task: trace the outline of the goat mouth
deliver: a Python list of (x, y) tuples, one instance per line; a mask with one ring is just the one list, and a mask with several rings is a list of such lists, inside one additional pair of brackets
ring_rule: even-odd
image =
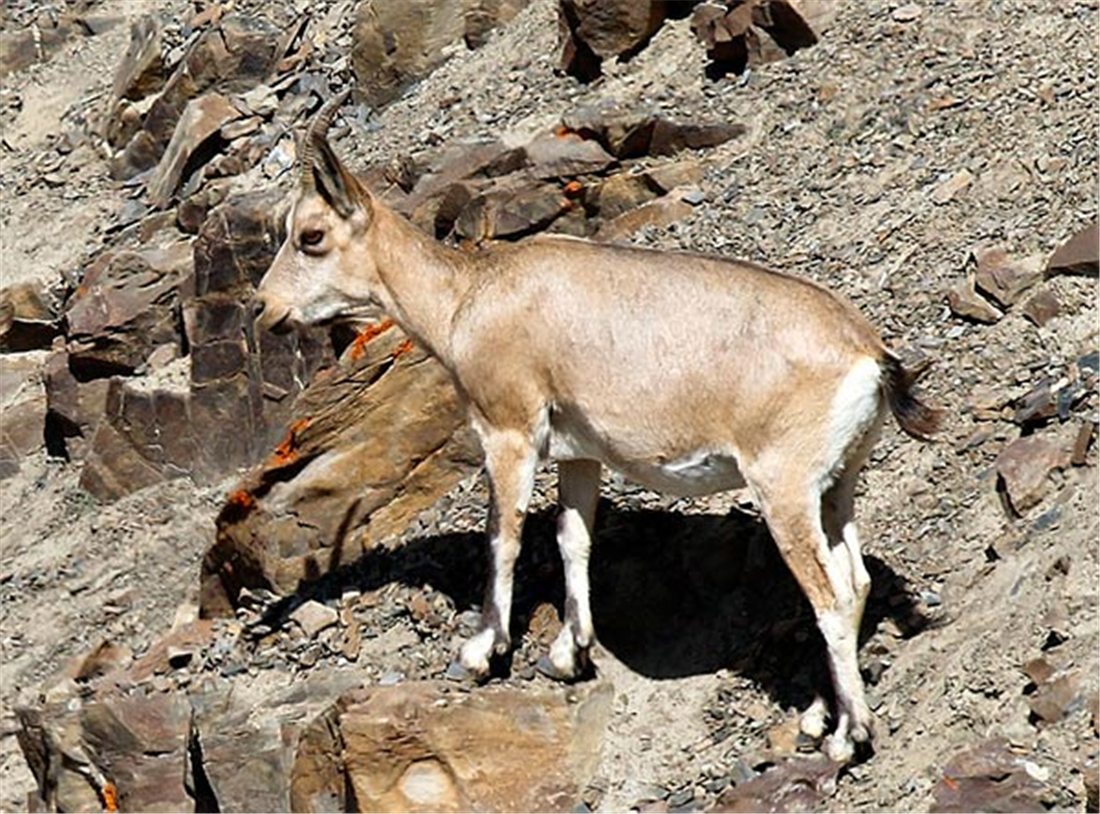
[(280, 335), (286, 334), (292, 331), (294, 327), (290, 318), (290, 312), (287, 311), (275, 322), (268, 326), (268, 330), (275, 334)]

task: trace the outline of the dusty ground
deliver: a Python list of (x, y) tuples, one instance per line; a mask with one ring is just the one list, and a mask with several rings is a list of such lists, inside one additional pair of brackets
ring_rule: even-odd
[[(707, 199), (687, 222), (637, 239), (658, 246), (723, 251), (821, 279), (855, 300), (905, 354), (936, 359), (925, 388), (949, 415), (941, 440), (924, 446), (888, 429), (864, 478), (859, 510), (876, 586), (861, 658), (878, 680), (870, 687), (879, 721), (875, 755), (840, 778), (834, 810), (928, 810), (934, 785), (951, 755), (991, 735), (1008, 736), (1048, 772), (1056, 810), (1083, 810), (1082, 764), (1097, 754), (1097, 739), (1084, 702), (1097, 691), (1100, 507), (1095, 460), (1055, 475), (1045, 500), (1021, 518), (1007, 513), (996, 491), (995, 457), (1021, 430), (1009, 421), (978, 421), (967, 406), (983, 388), (1015, 399), (1047, 375), (1061, 376), (1098, 345), (1096, 279), (1058, 278), (1046, 283), (1062, 301), (1062, 314), (1040, 329), (1014, 310), (994, 326), (975, 325), (950, 316), (944, 293), (964, 276), (974, 246), (1000, 242), (1015, 257), (1045, 256), (1097, 214), (1096, 2), (927, 3), (913, 22), (894, 20), (895, 2), (847, 3), (823, 43), (789, 60), (716, 83), (703, 78), (704, 57), (683, 20), (667, 24), (643, 53), (590, 87), (553, 74), (554, 4), (541, 0), (478, 52), (448, 64), (337, 147), (354, 163), (414, 151), (440, 137), (519, 134), (552, 124), (574, 105), (610, 98), (658, 106), (674, 117), (742, 121), (749, 134), (708, 154)], [(750, 517), (728, 513), (730, 500), (664, 501), (607, 478), (595, 572), (599, 674), (615, 683), (617, 702), (604, 753), (602, 809), (622, 810), (661, 789), (706, 796), (705, 780), (764, 753), (769, 731), (789, 720), (824, 676), (809, 616)], [(67, 661), (104, 636), (124, 639), (137, 651), (156, 638), (196, 592), (198, 567), (224, 487), (200, 490), (182, 481), (148, 490), (111, 506), (97, 506), (80, 492), (74, 469), (42, 458), (0, 485), (3, 524), (0, 554), (0, 808), (21, 811), (32, 781), (15, 746), (12, 707)], [(5, 143), (0, 160), (3, 286), (31, 276), (47, 280), (79, 268), (122, 203), (93, 147), (80, 147), (65, 160), (66, 188), (35, 181), (34, 163), (64, 127), (75, 126), (105, 88), (128, 35), (122, 23), (5, 82), (0, 97)], [(426, 641), (408, 617), (398, 617), (368, 643), (361, 661), (412, 677), (431, 673), (449, 642)], [(1064, 720), (1044, 727), (1030, 723), (1023, 664), (1041, 655), (1056, 666), (1081, 670), (1079, 697)], [(483, 516), (484, 485), (470, 481), (427, 516), (409, 536), (474, 545)], [(744, 565), (744, 574), (714, 573), (707, 552), (726, 542), (757, 553), (713, 562)], [(1072, 438), (1080, 421), (1097, 421), (1095, 394), (1086, 410), (1039, 432)], [(973, 178), (952, 200), (936, 204), (933, 193), (962, 169)], [(624, 590), (608, 560), (628, 561), (637, 578)], [(103, 5), (105, 15), (133, 16), (142, 4), (120, 1)], [(544, 476), (540, 507), (553, 497), (553, 476)], [(529, 594), (539, 567), (521, 570)], [(548, 534), (545, 521), (530, 532), (536, 543)], [(293, 682), (289, 670), (267, 680)], [(693, 588), (670, 596), (667, 584)]]

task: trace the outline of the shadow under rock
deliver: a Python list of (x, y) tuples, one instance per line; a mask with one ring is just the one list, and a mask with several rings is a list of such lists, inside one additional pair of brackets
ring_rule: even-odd
[[(762, 520), (734, 511), (726, 515), (693, 515), (655, 510), (623, 511), (601, 501), (590, 567), (594, 623), (600, 644), (633, 671), (653, 679), (667, 679), (706, 674), (726, 667), (756, 681), (781, 705), (806, 706), (816, 691), (828, 693), (830, 684), (823, 643), (806, 599), (781, 559)], [(350, 586), (367, 592), (395, 582), (414, 587), (428, 585), (450, 597), (460, 612), (480, 605), (487, 572), (487, 545), (481, 532), (419, 538), (393, 549), (379, 548), (366, 553), (358, 561), (305, 586), (270, 610), (264, 621), (275, 622), (307, 598), (334, 598)], [(525, 526), (523, 551), (517, 564), (512, 622), (513, 642), (520, 642), (532, 612), (545, 601), (563, 610), (564, 579), (555, 539), (555, 511), (531, 514)], [(873, 583), (860, 638), (863, 643), (888, 616), (906, 636), (918, 631), (926, 624), (904, 578), (874, 556), (864, 556)]]

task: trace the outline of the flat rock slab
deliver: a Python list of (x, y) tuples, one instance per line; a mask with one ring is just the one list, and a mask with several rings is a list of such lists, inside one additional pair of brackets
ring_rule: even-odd
[(596, 768), (613, 697), (612, 685), (602, 682), (546, 690), (495, 686), (478, 688), (470, 692), (455, 692), (453, 685), (437, 682), (418, 682), (391, 687), (366, 689), (342, 698), (338, 724), (343, 743), (345, 768), (358, 810), (383, 812), (462, 811), (574, 811), (581, 800), (581, 795)]
[(1100, 227), (1096, 222), (1077, 232), (1056, 250), (1046, 267), (1048, 276), (1060, 274), (1071, 274), (1091, 276), (1100, 276)]
[(1042, 804), (1052, 789), (1040, 778), (1049, 771), (1023, 753), (1013, 749), (1006, 739), (994, 738), (970, 748), (952, 758), (944, 768), (942, 778), (933, 791), (934, 802), (930, 810), (934, 812), (1020, 812), (1043, 811), (1051, 806)]
[(1046, 494), (1049, 474), (1056, 468), (1065, 467), (1067, 455), (1058, 443), (1034, 435), (1012, 441), (997, 458), (997, 470), (1012, 508), (1016, 513), (1021, 514), (1039, 503)]
[(241, 112), (221, 94), (209, 93), (188, 102), (164, 154), (148, 186), (149, 199), (154, 208), (162, 209), (170, 203), (184, 173), (204, 143), (219, 132), (224, 125), (241, 117)]

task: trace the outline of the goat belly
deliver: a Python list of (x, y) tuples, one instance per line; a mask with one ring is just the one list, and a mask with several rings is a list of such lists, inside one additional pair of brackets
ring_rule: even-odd
[(700, 496), (743, 487), (745, 482), (734, 454), (709, 450), (697, 450), (676, 458), (640, 456), (626, 444), (616, 443), (614, 439), (597, 440), (592, 434), (559, 420), (552, 423), (547, 457), (556, 461), (585, 459), (598, 460), (645, 487), (666, 493), (681, 496)]
[(663, 461), (626, 461), (622, 467), (624, 474), (648, 488), (680, 496), (699, 496), (743, 487), (745, 483), (735, 455), (705, 450), (700, 450), (680, 458)]

